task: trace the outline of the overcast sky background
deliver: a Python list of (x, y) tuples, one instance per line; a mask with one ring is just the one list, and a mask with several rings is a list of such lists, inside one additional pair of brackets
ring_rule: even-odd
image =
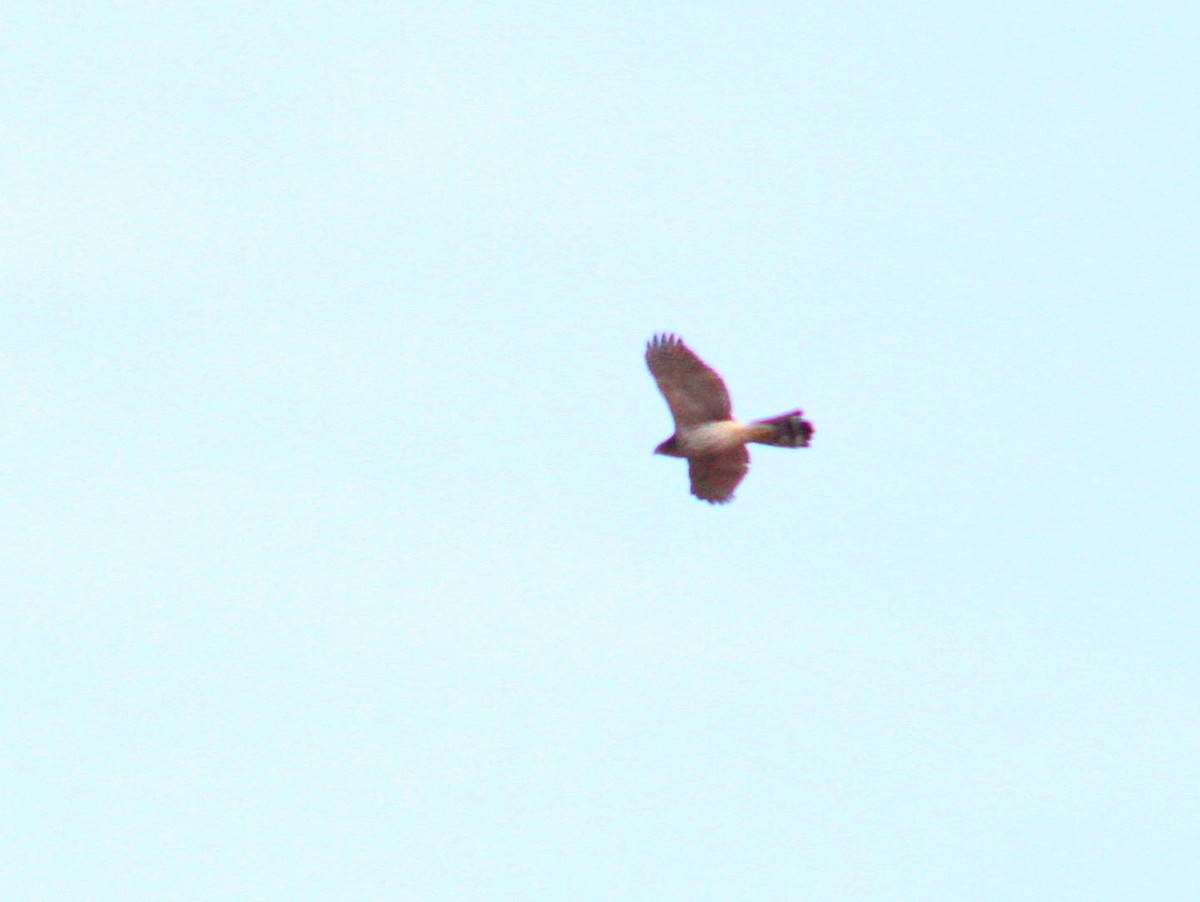
[[(1180, 899), (1200, 896), (1200, 518), (1200, 277), (1200, 11), (1193, 3), (238, 3), (15, 3), (0, 18), (0, 491), (0, 715), (0, 867), (6, 900), (845, 900)], [(733, 505), (712, 508), (689, 497), (684, 463), (650, 455), (671, 424), (642, 360), (644, 341), (658, 330), (676, 331), (728, 380), (738, 414), (763, 417), (802, 406), (818, 428), (810, 450), (760, 449)]]

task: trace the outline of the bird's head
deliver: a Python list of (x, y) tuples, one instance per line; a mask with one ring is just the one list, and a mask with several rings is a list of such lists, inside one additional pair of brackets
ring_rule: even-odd
[(675, 435), (662, 442), (655, 448), (654, 453), (673, 457), (682, 457), (684, 456), (679, 450)]

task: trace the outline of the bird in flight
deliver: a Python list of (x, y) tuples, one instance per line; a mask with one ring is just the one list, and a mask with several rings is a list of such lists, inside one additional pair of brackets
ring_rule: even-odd
[(713, 504), (724, 504), (732, 500), (734, 491), (748, 470), (750, 457), (746, 445), (750, 442), (785, 447), (807, 447), (814, 430), (812, 424), (802, 418), (802, 410), (797, 410), (771, 418), (744, 423), (733, 419), (730, 397), (722, 378), (673, 334), (659, 334), (647, 343), (646, 363), (669, 407), (675, 422), (675, 433), (657, 446), (654, 453), (688, 459), (692, 495)]

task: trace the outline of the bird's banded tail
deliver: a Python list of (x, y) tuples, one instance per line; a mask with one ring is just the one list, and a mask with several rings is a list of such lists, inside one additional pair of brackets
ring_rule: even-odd
[(802, 410), (796, 410), (789, 413), (766, 419), (750, 422), (750, 441), (761, 444), (787, 447), (807, 447), (814, 432), (812, 424), (802, 418)]

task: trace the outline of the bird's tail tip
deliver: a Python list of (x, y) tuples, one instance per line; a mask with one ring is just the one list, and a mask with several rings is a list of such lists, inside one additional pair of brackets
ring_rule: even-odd
[(750, 440), (757, 443), (785, 447), (808, 447), (815, 430), (812, 423), (803, 418), (803, 411), (796, 410), (770, 418), (754, 421), (750, 424), (752, 428), (752, 436)]

